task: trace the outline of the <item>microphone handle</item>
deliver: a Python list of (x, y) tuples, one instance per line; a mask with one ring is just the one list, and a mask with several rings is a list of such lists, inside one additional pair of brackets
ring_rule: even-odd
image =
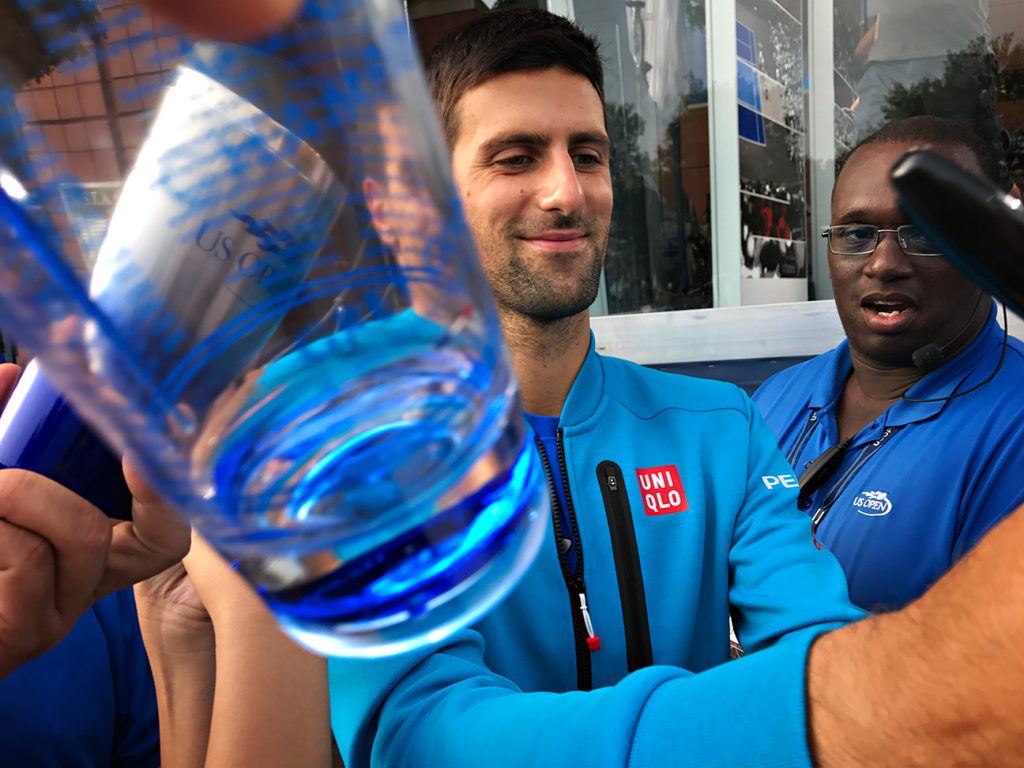
[(1000, 190), (990, 182), (966, 172), (955, 163), (928, 150), (916, 149), (905, 154), (892, 169), (891, 180), (899, 195), (901, 205), (932, 242), (939, 246), (945, 256), (977, 284), (993, 295), (1020, 316), (1024, 318), (1024, 205)]

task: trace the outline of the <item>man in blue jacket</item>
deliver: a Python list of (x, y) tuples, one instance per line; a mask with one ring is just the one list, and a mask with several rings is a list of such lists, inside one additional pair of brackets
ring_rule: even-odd
[[(453, 156), (454, 176), (498, 307), (529, 420), (548, 476), (554, 511), (550, 540), (514, 592), (477, 627), (459, 633), (441, 647), (389, 661), (332, 662), (334, 725), (347, 765), (473, 766), (670, 764), (663, 755), (681, 731), (707, 731), (685, 759), (695, 764), (731, 759), (766, 765), (782, 755), (807, 755), (803, 685), (807, 648), (816, 636), (859, 617), (834, 557), (814, 548), (805, 519), (795, 508), (795, 477), (749, 399), (734, 386), (665, 374), (595, 354), (587, 310), (595, 297), (608, 238), (612, 200), (601, 66), (594, 41), (562, 18), (537, 10), (487, 13), (441, 44), (428, 66), (431, 82)], [(690, 711), (677, 686), (729, 659), (729, 615), (747, 652), (745, 680), (701, 683), (719, 689), (716, 711)], [(735, 721), (752, 725), (755, 736), (731, 742), (709, 732)]]
[(754, 396), (801, 480), (800, 506), (812, 519), (818, 539), (837, 556), (847, 575), (852, 600), (865, 609), (898, 608), (920, 595), (970, 549), (993, 524), (1024, 502), (1024, 393), (1024, 346), (998, 326), (993, 300), (942, 257), (899, 208), (888, 170), (910, 147), (927, 145), (974, 173), (999, 183), (999, 157), (967, 127), (938, 118), (917, 117), (889, 124), (856, 146), (837, 178), (832, 197), (832, 226), (828, 227), (830, 273), (838, 312), (847, 337), (836, 349), (771, 377)]

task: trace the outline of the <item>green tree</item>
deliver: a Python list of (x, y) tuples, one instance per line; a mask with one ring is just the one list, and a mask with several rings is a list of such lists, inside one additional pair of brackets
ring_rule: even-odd
[(1004, 156), (1006, 169), (1020, 167), (1022, 158), (1013, 156), (1013, 147), (1007, 147), (1007, 137), (999, 125), (996, 110), (996, 101), (1016, 101), (1024, 98), (1024, 70), (1007, 66), (1011, 62), (1024, 62), (1024, 50), (1019, 42), (1014, 45), (1012, 32), (994, 40), (990, 49), (987, 40), (979, 37), (964, 50), (947, 54), (943, 76), (939, 78), (926, 78), (907, 86), (896, 84), (889, 92), (884, 113), (887, 120), (893, 121), (913, 116), (926, 115), (970, 122), (978, 134)]

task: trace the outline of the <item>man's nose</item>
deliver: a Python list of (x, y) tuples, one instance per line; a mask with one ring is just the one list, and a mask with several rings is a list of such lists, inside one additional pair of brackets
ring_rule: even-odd
[(896, 232), (879, 232), (879, 240), (873, 253), (869, 255), (864, 267), (864, 274), (869, 277), (885, 281), (903, 278), (911, 275), (912, 267), (909, 257), (902, 251)]
[(567, 214), (576, 211), (583, 207), (585, 196), (573, 158), (567, 153), (558, 153), (552, 154), (545, 166), (539, 194), (539, 204), (545, 210), (557, 210)]

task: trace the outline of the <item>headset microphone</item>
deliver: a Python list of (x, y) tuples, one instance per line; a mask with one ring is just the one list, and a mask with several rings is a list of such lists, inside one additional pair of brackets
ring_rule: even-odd
[(921, 347), (913, 352), (912, 357), (913, 364), (917, 369), (927, 372), (939, 366), (945, 359), (945, 352), (943, 347), (934, 342)]
[[(970, 394), (984, 386), (992, 380), (1001, 369), (1005, 360), (1008, 343), (1008, 321), (1006, 303), (1002, 304), (1003, 323), (1003, 331), (1002, 348), (999, 360), (994, 370), (981, 382), (964, 391), (943, 397), (931, 398), (908, 398), (904, 392), (900, 399), (910, 402), (922, 403), (946, 401), (955, 399)], [(927, 372), (942, 362), (945, 357), (945, 351), (966, 331), (966, 327), (961, 333), (950, 342), (942, 346), (932, 343), (924, 346), (915, 351), (912, 356), (914, 364), (918, 368)], [(984, 293), (980, 293), (979, 302)], [(930, 365), (926, 369), (923, 365)]]
[(920, 347), (912, 353), (912, 362), (915, 367), (924, 372), (929, 372), (944, 362), (946, 358), (946, 354), (952, 346), (958, 342), (973, 322), (985, 294), (983, 290), (978, 288), (978, 297), (970, 315), (964, 325), (955, 337), (943, 345), (933, 342)]

